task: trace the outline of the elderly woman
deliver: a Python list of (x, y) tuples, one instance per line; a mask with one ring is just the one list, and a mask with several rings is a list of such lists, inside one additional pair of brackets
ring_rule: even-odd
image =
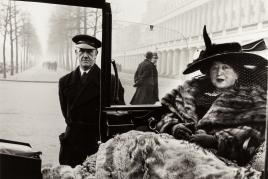
[[(252, 80), (254, 76), (249, 76), (253, 71), (264, 72), (262, 77), (266, 78), (267, 74), (266, 72), (267, 60), (255, 54), (242, 52), (242, 49), (239, 43), (212, 44), (204, 26), (204, 38), (206, 49), (200, 53), (199, 58), (189, 64), (183, 74), (188, 74), (199, 70), (205, 75), (201, 77), (196, 77), (173, 90), (162, 99), (162, 104), (167, 107), (169, 111), (156, 126), (160, 133), (167, 133), (172, 134), (175, 138), (187, 140), (195, 143), (207, 148), (215, 149), (216, 154), (235, 161), (240, 165), (246, 164), (254, 153), (256, 148), (264, 141), (266, 113), (266, 84), (258, 83), (258, 80)], [(250, 65), (255, 68), (245, 68)]]

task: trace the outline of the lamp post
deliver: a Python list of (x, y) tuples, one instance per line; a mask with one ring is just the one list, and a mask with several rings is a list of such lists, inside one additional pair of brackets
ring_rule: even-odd
[(179, 31), (175, 29), (172, 29), (160, 26), (156, 25), (158, 26), (150, 24), (149, 27), (150, 31), (153, 31), (154, 30), (154, 26), (155, 27), (169, 31), (177, 33), (182, 37), (186, 44), (188, 50), (189, 46), (188, 43), (188, 39)]
[(179, 31), (175, 29), (172, 29), (165, 27), (157, 25), (149, 24), (138, 22), (128, 21), (116, 19), (115, 19), (112, 21), (123, 22), (132, 24), (136, 24), (146, 26), (148, 27), (149, 25), (149, 30), (152, 31), (156, 28), (162, 29), (175, 33), (179, 34), (183, 39), (186, 43), (187, 49), (189, 48), (188, 41), (188, 40), (184, 35), (184, 34)]

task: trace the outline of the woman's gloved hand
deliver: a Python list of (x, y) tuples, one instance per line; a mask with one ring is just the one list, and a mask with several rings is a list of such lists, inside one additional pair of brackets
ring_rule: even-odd
[(177, 124), (172, 127), (172, 134), (176, 139), (189, 140), (191, 135), (192, 135), (192, 131), (185, 125), (187, 124), (181, 123)]
[(175, 116), (171, 113), (168, 114), (159, 121), (156, 125), (156, 130), (160, 133), (166, 133), (171, 134), (171, 128), (180, 121), (178, 120), (180, 119), (173, 117)]
[(208, 148), (217, 148), (217, 140), (215, 136), (206, 134), (195, 134), (197, 135), (193, 135), (191, 136), (189, 141), (200, 145), (200, 146)]

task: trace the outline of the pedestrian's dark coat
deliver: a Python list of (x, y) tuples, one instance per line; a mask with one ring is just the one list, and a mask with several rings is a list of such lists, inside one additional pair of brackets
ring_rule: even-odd
[[(61, 134), (60, 137), (61, 146), (60, 153), (60, 164), (64, 164), (69, 165), (73, 167), (78, 164), (80, 164), (85, 160), (87, 155), (90, 155), (96, 152), (98, 148), (97, 142), (99, 141), (99, 125), (100, 91), (100, 70), (98, 66), (94, 65), (88, 73), (86, 82), (83, 85), (80, 78), (80, 72), (79, 67), (74, 71), (66, 75), (59, 80), (59, 95), (60, 103), (63, 115), (65, 119), (67, 125), (65, 133)], [(119, 91), (121, 99), (121, 103), (124, 103), (123, 96), (123, 90), (121, 85), (118, 85), (121, 87)]]
[(141, 63), (140, 63), (135, 74), (134, 79), (134, 83), (135, 81), (134, 87), (137, 87), (136, 91), (130, 103), (131, 104), (153, 104), (158, 101), (159, 101), (158, 92), (158, 73), (156, 67), (152, 62), (147, 59), (146, 59)]

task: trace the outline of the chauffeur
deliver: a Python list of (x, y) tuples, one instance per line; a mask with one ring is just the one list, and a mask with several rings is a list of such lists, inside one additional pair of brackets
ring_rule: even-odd
[[(70, 73), (62, 77), (59, 81), (59, 97), (62, 113), (65, 119), (67, 126), (65, 132), (59, 135), (61, 147), (60, 146), (59, 160), (60, 164), (65, 165), (75, 166), (82, 163), (88, 155), (94, 154), (98, 149), (98, 142), (100, 138), (99, 133), (100, 84), (100, 68), (95, 63), (98, 52), (97, 48), (101, 47), (101, 42), (96, 38), (86, 35), (77, 35), (72, 38), (72, 40), (75, 44), (76, 49), (75, 51), (76, 57), (79, 61), (79, 67)], [(120, 100), (119, 104), (124, 104), (123, 94), (124, 92), (120, 82), (119, 85)]]

